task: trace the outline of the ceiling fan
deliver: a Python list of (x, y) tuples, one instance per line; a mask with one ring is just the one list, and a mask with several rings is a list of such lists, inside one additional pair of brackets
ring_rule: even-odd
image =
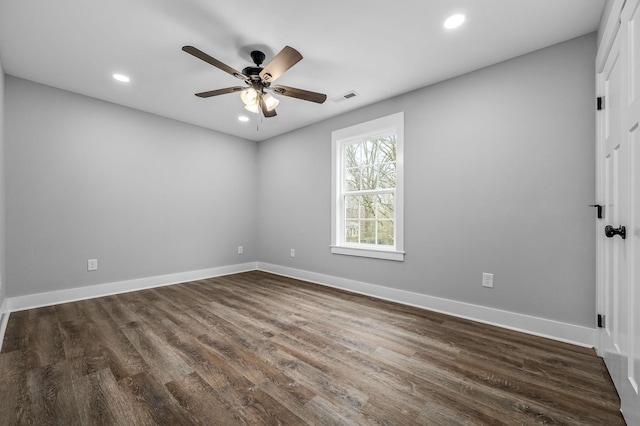
[(326, 95), (306, 90), (280, 85), (270, 86), (273, 82), (303, 58), (298, 51), (286, 45), (263, 69), (260, 65), (264, 62), (265, 54), (260, 51), (252, 51), (250, 54), (255, 66), (248, 66), (240, 72), (192, 46), (184, 46), (182, 50), (244, 81), (248, 87), (236, 86), (194, 94), (199, 97), (204, 98), (237, 92), (241, 92), (241, 98), (245, 105), (245, 109), (255, 113), (262, 112), (265, 117), (273, 117), (277, 115), (275, 109), (279, 102), (276, 98), (270, 95), (268, 91), (281, 95), (322, 104), (326, 99)]

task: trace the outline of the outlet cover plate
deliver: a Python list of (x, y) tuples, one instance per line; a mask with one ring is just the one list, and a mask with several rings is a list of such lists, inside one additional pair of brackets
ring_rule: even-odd
[(483, 287), (489, 288), (493, 288), (493, 274), (491, 273), (483, 273), (482, 284)]
[(96, 271), (98, 268), (98, 263), (97, 259), (89, 259), (87, 262), (87, 270), (90, 271)]

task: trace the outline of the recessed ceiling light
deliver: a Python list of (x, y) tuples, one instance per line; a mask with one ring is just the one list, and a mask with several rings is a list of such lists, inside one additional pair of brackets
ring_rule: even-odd
[(443, 24), (446, 29), (453, 29), (457, 28), (463, 24), (466, 18), (465, 15), (461, 14), (454, 14), (446, 19)]
[(240, 116), (239, 115), (238, 120), (242, 122), (246, 122), (250, 120), (249, 119), (247, 116)]
[(118, 81), (123, 82), (130, 82), (130, 78), (128, 76), (121, 74), (115, 73), (114, 75), (113, 73), (113, 78)]

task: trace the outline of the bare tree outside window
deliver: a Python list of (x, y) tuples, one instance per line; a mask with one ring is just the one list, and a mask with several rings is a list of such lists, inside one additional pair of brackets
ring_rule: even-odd
[(390, 135), (381, 137), (366, 139), (358, 142), (345, 144), (343, 149), (344, 179), (344, 234), (345, 242), (352, 243), (391, 246), (395, 245), (395, 199), (396, 177), (396, 135)]

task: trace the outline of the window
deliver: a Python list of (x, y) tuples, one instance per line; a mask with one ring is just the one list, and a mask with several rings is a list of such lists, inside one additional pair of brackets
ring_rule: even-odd
[(331, 252), (335, 254), (351, 255), (401, 261), (404, 260), (403, 239), (403, 136), (404, 114), (402, 112), (332, 132), (332, 229)]

